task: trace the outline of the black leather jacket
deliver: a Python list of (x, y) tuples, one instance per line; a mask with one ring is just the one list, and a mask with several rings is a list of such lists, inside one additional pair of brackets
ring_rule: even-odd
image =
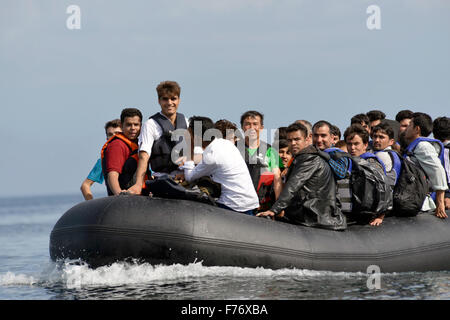
[(308, 146), (296, 155), (291, 165), (287, 174), (287, 181), (280, 196), (271, 209), (274, 213), (278, 214), (285, 209), (285, 218), (291, 223), (336, 230), (345, 230), (347, 226), (346, 219), (337, 203), (336, 196), (336, 183), (331, 169), (328, 163), (318, 155), (316, 147), (312, 146)]

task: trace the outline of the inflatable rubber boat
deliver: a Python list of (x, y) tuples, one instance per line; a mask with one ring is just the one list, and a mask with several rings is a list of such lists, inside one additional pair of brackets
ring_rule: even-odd
[(156, 264), (188, 264), (200, 260), (206, 266), (227, 266), (277, 268), (291, 268), (338, 271), (365, 272), (370, 265), (376, 265), (383, 272), (450, 270), (450, 219), (442, 220), (427, 212), (408, 218), (388, 217), (379, 228), (366, 225), (352, 225), (342, 232), (300, 226), (237, 213), (200, 202), (140, 196), (121, 195), (82, 202), (67, 211), (56, 224), (50, 235), (50, 255), (52, 260), (67, 259), (81, 259), (93, 268), (131, 259)]

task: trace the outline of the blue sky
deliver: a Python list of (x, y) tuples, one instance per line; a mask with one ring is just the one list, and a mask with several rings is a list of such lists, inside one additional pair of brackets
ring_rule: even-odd
[[(2, 0), (0, 15), (0, 102), (3, 122), (0, 131), (7, 146), (0, 159), (1, 176), (0, 197), (10, 196), (77, 193), (82, 182), (99, 156), (100, 149), (105, 139), (103, 126), (106, 121), (118, 117), (123, 107), (138, 107), (147, 118), (159, 110), (155, 88), (161, 80), (176, 80), (182, 87), (180, 109), (186, 116), (205, 115), (217, 120), (225, 118), (238, 123), (241, 113), (253, 108), (265, 114), (265, 128), (270, 129), (289, 124), (297, 119), (308, 119), (311, 123), (325, 118), (345, 130), (352, 115), (374, 109), (383, 110), (391, 119), (402, 108), (426, 112), (432, 116), (449, 115), (450, 89), (450, 2), (443, 0), (374, 0), (370, 1), (356, 0), (224, 0), (120, 1), (80, 0)], [(81, 30), (70, 30), (66, 27), (67, 7), (74, 4), (81, 8)], [(381, 30), (368, 30), (366, 8), (374, 4), (381, 9)], [(95, 192), (105, 193), (102, 185), (93, 187)]]

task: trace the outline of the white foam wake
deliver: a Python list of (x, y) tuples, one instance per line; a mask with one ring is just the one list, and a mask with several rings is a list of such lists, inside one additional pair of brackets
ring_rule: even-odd
[(0, 284), (1, 286), (20, 285), (26, 285), (30, 286), (35, 284), (37, 281), (33, 276), (29, 276), (24, 274), (15, 274), (11, 272), (7, 272), (6, 274), (0, 274)]
[(201, 261), (187, 265), (176, 264), (172, 265), (153, 265), (146, 263), (139, 264), (135, 263), (118, 262), (111, 265), (94, 269), (90, 268), (85, 264), (68, 261), (62, 264), (50, 263), (41, 274), (33, 275), (16, 274), (9, 272), (0, 276), (0, 286), (19, 285), (49, 285), (58, 283), (68, 288), (77, 288), (87, 286), (115, 286), (156, 283), (170, 283), (208, 277), (251, 278), (274, 278), (281, 277), (292, 278), (300, 281), (317, 277), (339, 277), (343, 278), (360, 277), (361, 273), (334, 272), (293, 269), (283, 269), (275, 270), (262, 268), (223, 267), (213, 266), (209, 267), (203, 266)]

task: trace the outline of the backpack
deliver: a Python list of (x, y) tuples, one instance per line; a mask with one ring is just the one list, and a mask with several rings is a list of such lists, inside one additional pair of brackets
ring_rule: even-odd
[(350, 183), (352, 190), (353, 211), (363, 214), (374, 215), (378, 215), (392, 209), (393, 205), (393, 195), (391, 187), (389, 185), (387, 176), (372, 163), (368, 160), (358, 157), (352, 157), (353, 162), (352, 171), (350, 178)]
[(149, 191), (154, 196), (163, 198), (188, 200), (201, 202), (217, 206), (214, 197), (220, 197), (221, 190), (221, 186), (208, 177), (203, 177), (191, 183), (181, 184), (178, 183), (166, 173), (152, 180), (147, 180), (146, 184)]
[(380, 150), (375, 152), (375, 156), (381, 153), (382, 152), (386, 152), (389, 156), (392, 163), (392, 169), (389, 171), (386, 170), (386, 176), (389, 178), (391, 187), (394, 188), (398, 181), (399, 176), (401, 172), (402, 165), (401, 156), (399, 153), (394, 150)]
[(408, 157), (402, 159), (402, 170), (400, 175), (394, 188), (393, 197), (394, 213), (399, 216), (416, 216), (421, 209), (425, 199), (429, 192), (430, 186), (426, 175), (421, 166), (416, 164)]
[[(409, 156), (413, 155), (415, 149), (420, 142), (425, 141), (435, 145), (439, 146), (440, 150), (438, 154), (438, 157), (446, 174), (448, 187), (450, 188), (450, 166), (447, 148), (448, 150), (449, 146), (444, 146), (442, 142), (436, 139), (424, 137), (420, 137), (416, 139), (410, 144), (409, 144), (405, 151), (405, 156)], [(431, 198), (436, 202), (436, 192), (431, 192)], [(447, 158), (446, 156), (447, 153)]]
[(370, 161), (359, 157), (353, 157), (349, 154), (338, 149), (332, 148), (318, 153), (326, 160), (327, 160), (336, 176), (336, 166), (331, 163), (330, 159), (337, 161), (342, 158), (348, 159), (348, 170), (350, 174), (349, 180), (351, 192), (352, 212), (368, 216), (378, 215), (392, 209), (392, 191), (388, 183), (386, 175), (379, 169), (384, 167), (376, 165)]

